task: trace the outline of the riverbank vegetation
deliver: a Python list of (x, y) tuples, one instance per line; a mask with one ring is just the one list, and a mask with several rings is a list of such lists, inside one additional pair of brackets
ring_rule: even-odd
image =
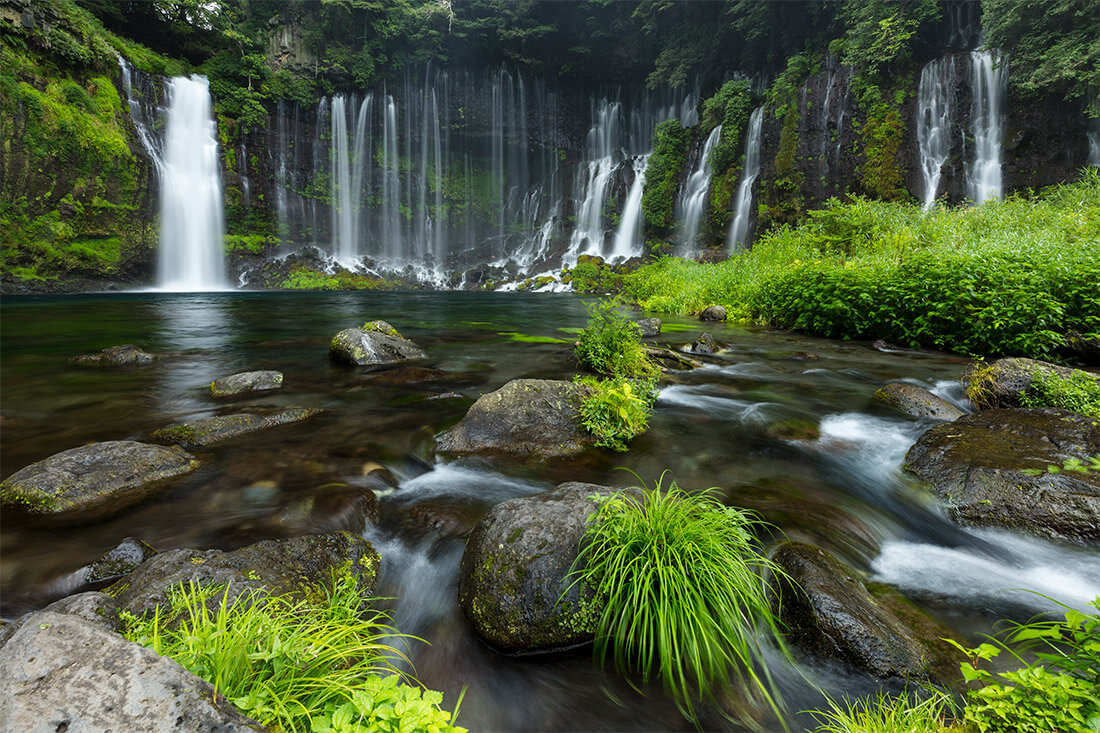
[(833, 200), (798, 227), (783, 227), (763, 236), (752, 248), (718, 264), (702, 264), (666, 256), (625, 276), (624, 292), (652, 311), (691, 313), (715, 303), (725, 306), (732, 319), (841, 339), (883, 339), (903, 346), (940, 348), (969, 354), (1047, 356), (1058, 353), (1071, 331), (1093, 338), (1100, 336), (1100, 194), (1100, 175), (1091, 169), (1075, 183), (1058, 186), (1031, 196), (1018, 196), (969, 208), (936, 208), (925, 214), (916, 206), (856, 198), (845, 202)]

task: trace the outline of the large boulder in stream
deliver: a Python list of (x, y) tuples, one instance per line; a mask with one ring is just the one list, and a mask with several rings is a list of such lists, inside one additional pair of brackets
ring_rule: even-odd
[(213, 687), (172, 660), (125, 639), (113, 631), (108, 619), (113, 603), (104, 595), (90, 592), (91, 599), (74, 597), (22, 618), (0, 647), (0, 720), (4, 731), (52, 733), (58, 731), (261, 731), (266, 729), (231, 706)]
[(445, 454), (459, 455), (476, 453), (505, 454), (539, 458), (563, 457), (580, 453), (596, 439), (580, 426), (579, 403), (590, 391), (589, 387), (565, 381), (530, 379), (520, 379), (509, 382), (499, 389), (481, 397), (473, 404), (460, 422), (436, 438), (436, 451)]
[(393, 364), (413, 359), (427, 358), (427, 354), (415, 343), (403, 337), (389, 324), (383, 321), (372, 321), (359, 328), (351, 328), (342, 330), (333, 337), (330, 347), (330, 355), (333, 360), (360, 366)]
[(200, 448), (238, 436), (308, 419), (322, 412), (321, 408), (290, 408), (265, 416), (247, 413), (217, 416), (189, 421), (161, 428), (153, 432), (150, 437), (155, 441), (163, 443), (174, 443), (188, 449)]
[(822, 549), (798, 542), (786, 542), (779, 546), (771, 558), (787, 576), (774, 576), (776, 610), (786, 629), (786, 637), (793, 646), (815, 656), (839, 660), (876, 677), (932, 681), (946, 670), (957, 671), (957, 663), (946, 649), (940, 649), (937, 639), (951, 635), (945, 627), (912, 606), (905, 621), (871, 594), (856, 572)]
[(111, 441), (91, 444), (63, 451), (20, 470), (0, 483), (0, 505), (37, 516), (66, 521), (88, 521), (110, 515), (155, 493), (170, 479), (192, 471), (199, 466), (199, 461), (179, 448), (153, 445), (131, 441)]
[(1100, 471), (1066, 470), (1067, 460), (1086, 461), (1088, 457), (1100, 454), (1100, 420), (1055, 408), (1010, 408), (985, 410), (927, 430), (905, 456), (905, 468), (930, 484), (957, 520), (967, 524), (1016, 528), (1044, 537), (1090, 544), (1100, 542)]
[(82, 366), (105, 367), (114, 367), (150, 364), (158, 358), (155, 354), (146, 352), (136, 345), (127, 344), (107, 348), (97, 353), (77, 356), (70, 359), (70, 363)]
[(592, 484), (570, 482), (536, 495), (509, 500), (496, 505), (475, 527), (467, 542), (459, 573), (459, 602), (476, 633), (497, 650), (512, 655), (560, 650), (590, 642), (594, 635), (594, 622), (599, 611), (587, 589), (570, 583), (569, 574), (578, 554), (586, 520), (598, 508), (591, 496), (612, 493), (616, 490)]
[(885, 385), (874, 393), (873, 400), (916, 418), (929, 418), (945, 421), (955, 420), (965, 414), (962, 410), (922, 387), (901, 382), (893, 382)]
[(972, 401), (984, 408), (1023, 407), (1022, 397), (1032, 389), (1033, 382), (1038, 378), (1056, 377), (1062, 380), (1085, 377), (1100, 381), (1100, 377), (1085, 371), (1065, 367), (1029, 358), (1003, 358), (986, 365), (973, 365), (963, 377), (961, 381)]
[(361, 592), (368, 596), (375, 584), (380, 564), (379, 556), (371, 544), (360, 536), (344, 531), (325, 534), (305, 535), (287, 539), (262, 541), (233, 551), (177, 549), (160, 553), (145, 562), (124, 579), (109, 588), (107, 592), (116, 598), (119, 607), (136, 615), (145, 615), (159, 606), (167, 608), (167, 591), (174, 586), (194, 582), (205, 585), (228, 585), (231, 600), (251, 590), (276, 595), (308, 592), (310, 588), (330, 582), (334, 573), (348, 572), (355, 576)]

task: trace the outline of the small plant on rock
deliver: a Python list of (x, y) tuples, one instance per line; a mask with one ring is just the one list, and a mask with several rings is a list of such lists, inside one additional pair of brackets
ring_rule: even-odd
[(1092, 417), (1100, 417), (1100, 381), (1085, 371), (1075, 370), (1070, 376), (1064, 377), (1055, 372), (1037, 371), (1032, 375), (1032, 383), (1028, 390), (1021, 395), (1021, 402), (1024, 406), (1033, 407), (1051, 406), (1060, 408)]
[(656, 395), (655, 383), (651, 381), (630, 380), (619, 377), (603, 380), (590, 377), (578, 377), (575, 381), (591, 388), (591, 393), (581, 403), (581, 425), (597, 437), (595, 445), (625, 452), (627, 442), (646, 430), (652, 405)]

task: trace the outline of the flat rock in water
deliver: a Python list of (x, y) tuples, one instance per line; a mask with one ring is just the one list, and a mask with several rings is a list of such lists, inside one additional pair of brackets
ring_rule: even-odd
[(74, 731), (260, 731), (265, 729), (230, 705), (214, 688), (173, 661), (133, 642), (79, 615), (46, 610), (31, 614), (0, 648), (0, 717), (5, 731), (37, 732)]
[(946, 421), (955, 420), (965, 414), (962, 410), (920, 386), (899, 382), (892, 382), (882, 387), (874, 393), (873, 400), (917, 418), (930, 418)]
[(166, 480), (192, 471), (199, 466), (199, 461), (179, 448), (154, 445), (131, 441), (110, 441), (82, 446), (61, 452), (20, 470), (0, 483), (0, 503), (33, 515), (69, 518), (82, 521), (107, 516), (143, 499), (160, 489)]
[(276, 540), (266, 540), (233, 551), (177, 549), (160, 553), (144, 563), (128, 576), (108, 589), (122, 609), (138, 615), (151, 612), (158, 606), (167, 608), (170, 587), (194, 581), (206, 585), (228, 585), (232, 599), (252, 590), (277, 595), (307, 592), (312, 586), (329, 583), (336, 572), (350, 572), (356, 577), (361, 592), (366, 596), (373, 590), (380, 564), (379, 556), (371, 544), (360, 536), (346, 532), (333, 532)]
[(360, 366), (392, 364), (412, 359), (426, 358), (427, 354), (413, 342), (394, 333), (385, 333), (375, 330), (366, 330), (359, 328), (351, 328), (340, 331), (333, 337), (330, 347), (330, 354), (333, 360)]
[(215, 380), (211, 385), (210, 390), (213, 397), (220, 398), (229, 397), (245, 393), (275, 390), (282, 388), (284, 376), (280, 371), (268, 371), (256, 371), (240, 373)]
[(181, 423), (156, 430), (150, 435), (153, 440), (163, 443), (173, 443), (191, 449), (202, 447), (235, 437), (281, 425), (305, 420), (323, 411), (318, 408), (292, 408), (270, 415), (264, 416), (246, 413), (207, 418)]
[(509, 382), (499, 389), (481, 397), (473, 404), (460, 422), (436, 438), (436, 451), (445, 454), (499, 453), (543, 458), (567, 456), (580, 453), (596, 439), (580, 427), (579, 404), (590, 388), (570, 382), (552, 380), (520, 379)]
[(98, 353), (73, 357), (69, 362), (83, 366), (102, 366), (109, 367), (150, 364), (157, 359), (156, 355), (146, 352), (136, 345), (126, 344), (107, 348)]
[(569, 573), (578, 554), (587, 518), (598, 510), (591, 496), (612, 493), (616, 490), (592, 484), (570, 482), (543, 493), (498, 503), (476, 526), (468, 539), (459, 572), (459, 602), (476, 633), (493, 647), (505, 653), (518, 654), (553, 651), (592, 641), (596, 614), (590, 594), (581, 594), (580, 585), (570, 588)]
[(958, 521), (966, 524), (1016, 528), (1044, 537), (1090, 544), (1100, 542), (1100, 472), (1092, 470), (1078, 471), (1064, 468), (1071, 459), (1087, 463), (1088, 457), (1100, 454), (1100, 420), (1054, 408), (1008, 408), (985, 410), (927, 430), (905, 456), (905, 468), (930, 484)]

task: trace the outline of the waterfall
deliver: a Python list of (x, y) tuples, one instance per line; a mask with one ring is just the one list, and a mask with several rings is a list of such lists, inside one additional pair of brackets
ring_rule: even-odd
[(763, 106), (755, 109), (751, 115), (746, 139), (742, 177), (735, 200), (734, 218), (730, 228), (728, 243), (730, 253), (739, 247), (743, 247), (747, 241), (752, 211), (752, 187), (760, 171), (760, 154), (763, 112)]
[(632, 162), (634, 178), (629, 190), (608, 260), (613, 262), (626, 260), (641, 255), (643, 251), (642, 232), (643, 217), (641, 205), (645, 179), (645, 171), (648, 165), (649, 154), (635, 157)]
[(681, 222), (679, 237), (681, 250), (687, 253), (695, 251), (695, 243), (705, 211), (712, 173), (711, 154), (721, 135), (721, 125), (713, 129), (705, 141), (695, 168), (682, 187), (676, 206), (676, 216)]
[(950, 153), (950, 137), (954, 111), (952, 102), (956, 83), (955, 65), (952, 57), (946, 56), (928, 63), (922, 71), (918, 89), (917, 106), (917, 133), (921, 171), (923, 180), (922, 207), (925, 211), (930, 209), (937, 195), (943, 165)]
[(1100, 167), (1100, 117), (1092, 119), (1092, 129), (1087, 133), (1089, 153), (1087, 161), (1087, 165), (1096, 167)]
[(223, 205), (218, 158), (218, 144), (207, 79), (200, 76), (171, 78), (168, 83), (168, 107), (160, 190), (160, 238), (158, 284), (163, 290), (184, 291), (225, 289)]
[(594, 114), (594, 123), (587, 136), (588, 163), (582, 179), (578, 177), (578, 205), (575, 228), (571, 237), (570, 250), (571, 260), (582, 254), (602, 255), (604, 238), (603, 209), (609, 185), (622, 153), (621, 129), (622, 125), (622, 112), (620, 103), (602, 99), (598, 104)]
[(1003, 135), (1003, 120), (1002, 103), (1007, 83), (1007, 66), (998, 55), (988, 50), (971, 51), (971, 127), (974, 140), (974, 157), (967, 176), (968, 197), (977, 205), (991, 199), (999, 199), (1002, 195), (1001, 146)]
[(386, 95), (384, 99), (384, 113), (382, 131), (382, 157), (381, 161), (382, 187), (382, 253), (384, 258), (392, 262), (397, 262), (401, 260), (403, 253), (401, 225), (401, 189), (399, 171), (397, 115), (396, 105), (392, 96)]
[(355, 214), (352, 207), (351, 167), (348, 142), (345, 97), (338, 95), (332, 99), (331, 126), (331, 201), (333, 248), (336, 259), (347, 266), (359, 255)]

